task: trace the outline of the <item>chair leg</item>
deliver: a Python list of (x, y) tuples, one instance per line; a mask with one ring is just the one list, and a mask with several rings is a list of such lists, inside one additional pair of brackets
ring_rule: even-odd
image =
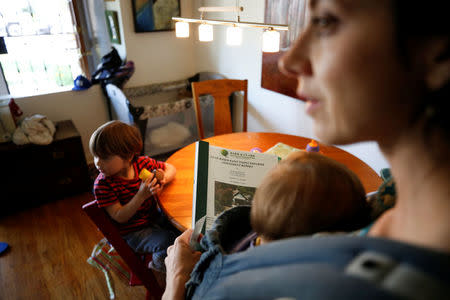
[(164, 291), (166, 286), (166, 273), (156, 272), (158, 271), (152, 270), (151, 270), (154, 275), (157, 282), (161, 288), (162, 291)]
[(146, 292), (146, 300), (161, 300), (159, 299), (154, 298), (148, 290)]
[[(166, 282), (165, 273), (161, 273), (153, 270), (151, 270), (154, 275), (157, 282), (161, 289), (162, 293), (164, 292), (166, 286)], [(146, 300), (160, 300), (160, 298), (155, 298), (148, 289), (146, 292)]]

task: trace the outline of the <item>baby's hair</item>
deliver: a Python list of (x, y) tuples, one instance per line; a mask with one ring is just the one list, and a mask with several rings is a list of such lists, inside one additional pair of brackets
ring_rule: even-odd
[(369, 222), (369, 208), (365, 198), (365, 191), (357, 176), (344, 165), (321, 154), (304, 152), (293, 152), (267, 174), (256, 191), (251, 210), (251, 223), (254, 230), (266, 240), (274, 240), (301, 235), (305, 235), (323, 231), (349, 231), (361, 228)]
[(90, 151), (94, 156), (104, 159), (114, 155), (118, 155), (123, 159), (128, 159), (133, 158), (141, 153), (143, 146), (141, 135), (138, 128), (116, 120), (105, 123), (95, 130), (90, 139), (89, 145)]

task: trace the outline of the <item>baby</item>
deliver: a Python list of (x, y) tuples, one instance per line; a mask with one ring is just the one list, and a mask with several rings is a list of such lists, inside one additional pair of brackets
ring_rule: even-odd
[(359, 229), (369, 223), (369, 207), (366, 201), (364, 188), (355, 174), (342, 164), (321, 154), (301, 151), (292, 153), (267, 174), (256, 191), (251, 210), (251, 226), (258, 235), (262, 243), (280, 239), (302, 235), (308, 235), (325, 231), (350, 231)]

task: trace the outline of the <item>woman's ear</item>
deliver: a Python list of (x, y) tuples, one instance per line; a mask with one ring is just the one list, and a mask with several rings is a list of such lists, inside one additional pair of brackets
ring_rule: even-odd
[(450, 40), (447, 38), (437, 38), (430, 41), (429, 47), (425, 47), (426, 51), (425, 55), (426, 63), (426, 68), (425, 81), (428, 87), (431, 91), (438, 90), (443, 86), (450, 81)]

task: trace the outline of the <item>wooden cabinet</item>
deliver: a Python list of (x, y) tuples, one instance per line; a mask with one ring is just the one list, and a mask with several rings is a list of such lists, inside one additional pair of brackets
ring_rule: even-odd
[(68, 120), (55, 123), (56, 130), (53, 142), (46, 146), (30, 144), (21, 146), (10, 143), (0, 143), (1, 187), (1, 199), (0, 216), (10, 214), (15, 211), (27, 209), (47, 202), (90, 190), (92, 186), (80, 136), (72, 121)]

